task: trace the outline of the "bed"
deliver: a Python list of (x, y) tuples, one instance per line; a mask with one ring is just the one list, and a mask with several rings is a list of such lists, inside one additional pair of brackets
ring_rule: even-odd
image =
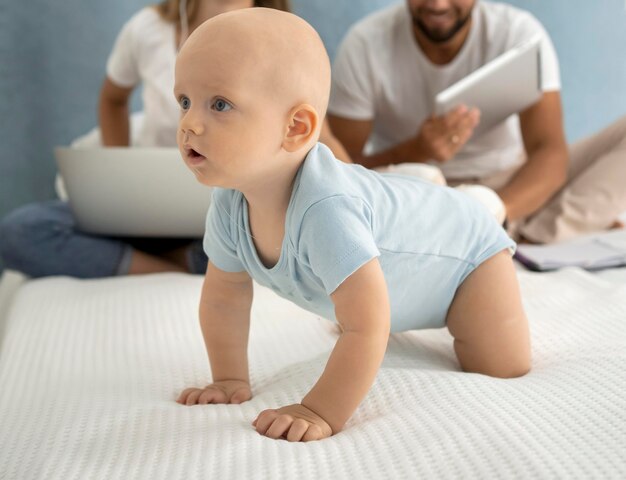
[(0, 352), (0, 479), (135, 479), (210, 478), (237, 479), (530, 478), (624, 478), (626, 474), (626, 270), (612, 270), (596, 276), (575, 268), (544, 274), (519, 271), (524, 301), (531, 323), (533, 343), (533, 371), (522, 379), (502, 380), (460, 372), (451, 347), (451, 337), (442, 329), (393, 335), (376, 383), (344, 430), (330, 439), (302, 445), (262, 438), (250, 426), (258, 411), (299, 401), (321, 372), (338, 333), (334, 325), (289, 303), (262, 287), (256, 285), (250, 344), (250, 358), (253, 399), (241, 405), (180, 406), (173, 401), (183, 387), (208, 382), (209, 370), (196, 316), (202, 277), (190, 275), (167, 274), (82, 281), (63, 277), (27, 281), (9, 272), (5, 274), (0, 291), (2, 344)]

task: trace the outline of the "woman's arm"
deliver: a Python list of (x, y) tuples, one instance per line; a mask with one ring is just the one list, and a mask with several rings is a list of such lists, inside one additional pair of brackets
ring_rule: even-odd
[(130, 146), (129, 112), (128, 103), (133, 88), (119, 87), (106, 76), (101, 89), (99, 99), (99, 121), (103, 146)]

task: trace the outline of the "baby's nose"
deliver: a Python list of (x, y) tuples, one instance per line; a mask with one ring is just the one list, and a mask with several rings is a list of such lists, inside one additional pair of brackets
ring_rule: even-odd
[(188, 135), (200, 135), (204, 133), (204, 125), (201, 118), (197, 117), (199, 116), (191, 115), (189, 111), (185, 116), (181, 118), (179, 125), (181, 130), (183, 134)]

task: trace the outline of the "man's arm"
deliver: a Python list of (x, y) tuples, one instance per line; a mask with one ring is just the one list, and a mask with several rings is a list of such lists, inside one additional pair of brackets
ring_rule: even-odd
[(373, 127), (373, 121), (367, 120), (364, 121), (348, 119), (332, 115), (328, 115), (328, 121), (333, 133), (339, 142), (343, 145), (353, 162), (364, 166), (368, 168), (374, 168), (394, 164), (406, 162), (408, 157), (408, 152), (412, 147), (413, 139), (403, 143), (385, 151), (372, 155), (367, 156), (363, 154), (364, 147)]
[(546, 92), (539, 101), (520, 114), (520, 124), (527, 160), (510, 182), (497, 192), (505, 204), (508, 219), (515, 220), (529, 215), (541, 208), (566, 181), (568, 160), (568, 151), (563, 129), (561, 102), (559, 92)]
[(299, 404), (262, 412), (254, 422), (258, 433), (274, 438), (285, 436), (289, 441), (317, 440), (338, 432), (360, 404), (373, 383), (385, 353), (390, 330), (390, 309), (386, 284), (378, 259), (373, 259), (345, 280), (331, 296), (342, 332), (334, 348), (323, 373), (315, 385)]
[(103, 146), (130, 146), (129, 114), (128, 101), (133, 89), (118, 86), (106, 77), (101, 88), (99, 99), (99, 121)]
[(371, 155), (363, 155), (363, 149), (373, 127), (373, 120), (353, 120), (329, 114), (328, 119), (331, 129), (335, 136), (343, 145), (354, 162), (369, 168), (373, 168), (406, 162), (423, 163), (432, 160), (443, 162), (450, 160), (468, 141), (480, 119), (480, 113), (475, 109), (469, 109), (462, 105), (444, 116), (427, 118), (413, 137), (387, 150)]
[(182, 392), (177, 401), (186, 405), (213, 403), (239, 403), (250, 398), (248, 363), (247, 352), (251, 309), (253, 294), (252, 280), (246, 272), (230, 273), (222, 271), (209, 262), (202, 290), (199, 310), (201, 328), (211, 367), (213, 383), (207, 387), (199, 388), (189, 388)]

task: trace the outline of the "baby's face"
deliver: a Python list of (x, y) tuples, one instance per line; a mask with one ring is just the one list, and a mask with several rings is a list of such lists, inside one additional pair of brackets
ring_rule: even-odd
[(195, 174), (198, 180), (205, 185), (239, 189), (264, 178), (274, 168), (278, 168), (284, 126), (288, 113), (268, 90), (253, 62), (246, 60), (246, 55), (231, 55), (232, 49), (222, 49), (214, 40), (205, 43), (189, 45), (177, 60), (174, 93), (179, 103), (181, 113), (177, 138), (177, 142), (185, 163)]
[(289, 165), (293, 168), (305, 155), (317, 138), (321, 118), (326, 108), (330, 83), (330, 65), (321, 39), (310, 25), (294, 15), (265, 8), (248, 8), (216, 16), (196, 29), (182, 47), (176, 61), (174, 94), (180, 104), (181, 114), (177, 136), (178, 146), (187, 165), (202, 184), (240, 190), (268, 184)]

